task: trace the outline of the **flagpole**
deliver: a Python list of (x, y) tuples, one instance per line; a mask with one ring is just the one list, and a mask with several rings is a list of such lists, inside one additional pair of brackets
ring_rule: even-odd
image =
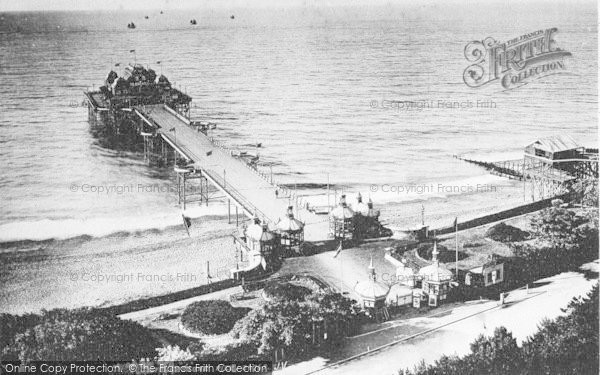
[(331, 210), (330, 207), (331, 207), (330, 202), (330, 180), (329, 173), (327, 173), (327, 196), (328, 210), (328, 214), (329, 214)]
[(456, 279), (458, 282), (458, 225), (457, 218), (456, 216), (455, 223), (455, 271)]

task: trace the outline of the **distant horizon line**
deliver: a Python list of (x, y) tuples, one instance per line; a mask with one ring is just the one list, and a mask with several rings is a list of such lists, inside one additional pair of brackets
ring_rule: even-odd
[[(96, 3), (74, 2), (70, 3), (70, 0), (57, 0), (56, 8), (51, 6), (46, 8), (48, 2), (38, 2), (34, 0), (17, 2), (18, 6), (12, 9), (1, 9), (9, 2), (5, 0), (0, 0), (0, 13), (52, 12), (132, 12), (139, 13), (155, 11), (174, 12), (193, 10), (203, 10), (230, 11), (246, 9), (265, 9), (269, 8), (276, 9), (303, 8), (321, 9), (328, 8), (354, 8), (361, 7), (365, 8), (382, 7), (420, 7), (433, 5), (447, 6), (461, 4), (469, 7), (468, 1), (462, 0), (423, 0), (419, 2), (414, 2), (410, 0), (394, 2), (386, 0), (334, 0), (314, 1), (294, 0), (281, 2), (265, 0), (255, 2), (240, 0), (234, 0), (222, 2), (213, 1), (201, 2), (182, 2), (176, 7), (172, 7), (174, 3), (164, 2), (164, 8), (152, 1), (145, 1), (143, 6), (135, 7), (136, 1), (127, 2), (127, 7), (123, 9), (123, 3), (116, 1), (107, 1), (110, 5), (103, 7), (91, 7), (85, 10), (85, 5), (92, 5)], [(571, 2), (563, 0), (512, 0), (516, 4), (529, 4), (544, 3), (551, 4), (563, 3), (572, 5), (595, 4), (596, 0), (579, 0)], [(478, 4), (479, 6), (501, 4), (506, 0), (492, 0)], [(23, 9), (18, 8), (20, 4)]]

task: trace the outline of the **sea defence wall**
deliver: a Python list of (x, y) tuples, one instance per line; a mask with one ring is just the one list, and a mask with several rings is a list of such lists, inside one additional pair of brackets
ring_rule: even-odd
[[(459, 231), (468, 229), (484, 225), (498, 221), (507, 219), (529, 213), (538, 211), (551, 206), (553, 200), (558, 199), (566, 201), (570, 200), (573, 196), (569, 193), (533, 202), (506, 210), (487, 215), (463, 222), (459, 222), (457, 225)], [(453, 233), (455, 229), (453, 225), (429, 230), (430, 233), (435, 233), (438, 235)]]

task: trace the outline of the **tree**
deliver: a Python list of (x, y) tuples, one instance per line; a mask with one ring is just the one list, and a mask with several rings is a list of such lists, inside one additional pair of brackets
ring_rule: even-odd
[(512, 335), (505, 327), (499, 327), (494, 330), (494, 335), (490, 337), (485, 337), (481, 335), (471, 344), (472, 358), (469, 359), (475, 363), (482, 373), (499, 374), (517, 374), (523, 366), (523, 361), (520, 349)]
[(88, 308), (75, 310), (60, 309), (49, 311), (44, 311), (39, 318), (39, 323), (15, 335), (14, 344), (4, 348), (3, 354), (6, 359), (18, 359), (23, 361), (46, 360), (83, 360), (128, 361), (134, 358), (153, 357), (158, 343), (149, 330), (137, 323), (121, 319), (102, 310)]
[(302, 351), (306, 340), (305, 335), (308, 331), (306, 326), (308, 319), (308, 309), (306, 305), (296, 301), (287, 301), (275, 299), (266, 303), (261, 309), (255, 310), (250, 313), (244, 318), (237, 322), (233, 330), (234, 337), (253, 343), (257, 346), (259, 354), (263, 354), (270, 353), (279, 348), (287, 348)]
[(599, 328), (598, 319), (598, 285), (584, 298), (574, 298), (564, 310), (568, 314), (551, 321), (546, 321), (542, 323), (538, 332), (526, 340), (523, 346), (525, 356), (529, 359), (526, 369), (527, 373), (536, 374), (599, 374), (598, 337)]
[(594, 246), (597, 250), (598, 228), (598, 210), (589, 211), (585, 213), (578, 213), (573, 210), (563, 207), (562, 201), (556, 199), (551, 207), (543, 210), (537, 215), (533, 217), (531, 224), (541, 241), (547, 242), (551, 247), (563, 249), (568, 251), (582, 249), (580, 248), (588, 249)]
[(594, 210), (583, 213), (579, 213), (562, 206), (562, 201), (556, 200), (550, 208), (543, 210), (537, 215), (532, 218), (531, 224), (537, 236), (536, 243), (516, 244), (511, 245), (515, 255), (525, 260), (524, 266), (528, 268), (520, 271), (525, 274), (529, 274), (533, 277), (544, 276), (570, 270), (577, 270), (580, 265), (597, 257), (598, 251), (598, 211)]
[(229, 302), (221, 300), (207, 300), (195, 302), (187, 306), (181, 317), (181, 323), (185, 328), (195, 332), (199, 332), (205, 334), (223, 334), (229, 332), (233, 327), (236, 321), (246, 314), (249, 309), (241, 308), (235, 308)]
[(281, 283), (276, 280), (270, 283), (263, 289), (263, 293), (269, 298), (275, 298), (289, 300), (301, 301), (305, 299), (305, 297), (311, 294), (311, 290), (303, 286), (287, 282), (285, 283)]
[[(291, 301), (276, 299), (267, 302), (259, 309), (251, 311), (247, 316), (237, 322), (232, 331), (234, 337), (246, 342), (253, 343), (257, 348), (259, 354), (263, 355), (272, 353), (277, 349), (285, 348), (288, 353), (300, 355), (308, 349), (313, 341), (313, 326), (318, 322), (323, 322), (330, 327), (336, 326), (341, 322), (348, 321), (353, 314), (352, 310), (353, 302), (339, 294), (326, 293), (324, 294), (313, 294), (304, 301)], [(327, 338), (333, 342), (344, 336), (344, 331), (336, 328)]]

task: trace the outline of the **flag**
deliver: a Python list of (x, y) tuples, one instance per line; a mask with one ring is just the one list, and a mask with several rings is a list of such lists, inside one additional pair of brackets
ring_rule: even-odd
[(206, 156), (208, 156), (212, 155), (212, 150), (207, 152), (206, 151)]
[(174, 132), (175, 131), (175, 127), (172, 128), (168, 130), (171, 132)]
[(333, 257), (334, 258), (335, 258), (341, 253), (343, 246), (343, 241), (340, 241), (340, 243), (337, 249), (336, 248), (336, 252)]
[(453, 224), (454, 230), (457, 231), (458, 229), (457, 217), (456, 217)]
[(184, 225), (186, 229), (186, 231), (189, 237), (190, 237), (190, 234), (189, 229), (191, 226), (192, 225), (191, 220), (189, 217), (187, 217), (183, 214), (182, 213), (182, 217)]
[(120, 66), (120, 63), (116, 63), (115, 66), (116, 67)]
[(128, 52), (133, 53), (135, 52), (135, 49), (133, 49)]

